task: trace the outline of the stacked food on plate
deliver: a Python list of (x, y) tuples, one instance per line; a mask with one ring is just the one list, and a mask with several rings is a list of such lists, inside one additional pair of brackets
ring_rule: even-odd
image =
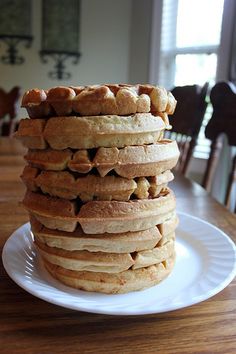
[(21, 105), (27, 109), (30, 119), (21, 119), (16, 136), (29, 149), (24, 159), (28, 162), (22, 174), (22, 179), (27, 188), (23, 203), (24, 207), (29, 211), (31, 227), (35, 243), (43, 261), (44, 266), (51, 275), (66, 285), (83, 290), (107, 293), (122, 293), (144, 289), (155, 285), (168, 276), (173, 268), (175, 260), (175, 231), (177, 223), (175, 196), (167, 184), (174, 179), (171, 169), (177, 164), (179, 153), (176, 141), (164, 139), (164, 130), (170, 128), (168, 116), (174, 112), (176, 102), (171, 93), (160, 87), (148, 85), (102, 85), (71, 87), (57, 87), (47, 90), (34, 89), (26, 92)]

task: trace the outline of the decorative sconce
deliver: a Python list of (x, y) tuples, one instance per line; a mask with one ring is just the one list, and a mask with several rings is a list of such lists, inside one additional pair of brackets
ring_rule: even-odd
[(33, 38), (31, 34), (31, 0), (5, 0), (1, 1), (0, 20), (0, 41), (2, 41), (6, 44), (7, 48), (7, 54), (0, 58), (1, 62), (5, 64), (18, 65), (24, 63), (24, 58), (18, 55), (18, 46), (20, 42), (24, 42), (26, 47), (29, 48), (32, 42)]
[(54, 71), (49, 72), (49, 77), (55, 79), (67, 79), (71, 77), (70, 73), (65, 71), (65, 62), (69, 57), (73, 58), (73, 64), (77, 64), (80, 57), (79, 48), (79, 26), (80, 4), (80, 0), (43, 0), (42, 23), (42, 49), (40, 53), (43, 62), (47, 63), (47, 57), (51, 57), (55, 61)]

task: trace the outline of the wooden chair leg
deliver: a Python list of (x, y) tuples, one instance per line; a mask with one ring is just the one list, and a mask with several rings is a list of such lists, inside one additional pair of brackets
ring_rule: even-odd
[(180, 153), (180, 154), (177, 165), (176, 166), (176, 170), (180, 173), (182, 173), (182, 167), (184, 156), (184, 145), (182, 141), (177, 141), (178, 146)]
[(190, 142), (187, 143), (189, 144), (185, 159), (182, 169), (182, 171), (183, 175), (187, 175), (186, 174), (188, 167), (189, 164), (193, 153), (193, 151), (196, 145), (196, 139), (193, 138)]
[[(225, 205), (228, 207), (226, 208), (230, 208), (230, 204), (231, 194), (233, 187), (234, 183), (236, 180), (236, 156), (235, 154), (233, 161), (231, 170), (228, 181), (227, 189), (225, 199)], [(236, 212), (236, 204), (235, 202), (235, 207), (234, 212)]]

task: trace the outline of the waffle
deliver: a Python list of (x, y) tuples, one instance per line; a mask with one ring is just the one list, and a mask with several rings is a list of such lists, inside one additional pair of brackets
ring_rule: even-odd
[[(161, 246), (163, 245), (172, 239), (175, 239), (175, 231), (178, 221), (177, 217), (174, 213), (173, 216), (162, 224), (158, 225), (146, 230), (133, 232), (110, 234), (106, 233), (102, 234), (85, 234), (80, 226), (72, 233), (63, 231), (49, 229), (45, 227), (33, 216), (30, 217), (31, 229), (35, 239), (40, 242), (50, 247), (55, 247), (70, 251), (79, 250), (86, 250), (92, 252), (130, 253), (135, 252), (153, 249), (157, 245)], [(164, 234), (160, 234), (159, 228), (165, 228), (168, 233)], [(168, 225), (167, 228), (163, 225)]]
[(179, 222), (179, 220), (175, 213), (172, 216), (164, 222), (158, 225), (157, 226), (162, 236), (162, 237), (158, 243), (159, 246), (161, 246), (172, 239), (176, 240), (175, 239), (175, 232)]
[(69, 270), (59, 266), (50, 263), (44, 260), (44, 264), (49, 273), (55, 278), (66, 285), (81, 290), (111, 294), (125, 293), (140, 290), (156, 285), (166, 278), (173, 269), (175, 260), (175, 256), (171, 256), (171, 257), (158, 264), (138, 269), (131, 269), (118, 273), (104, 273), (100, 272), (78, 271)]
[(20, 140), (24, 146), (25, 146), (32, 149), (45, 149), (48, 145), (45, 139), (44, 140), (43, 132), (45, 128), (47, 121), (42, 119), (37, 119), (33, 120), (29, 119), (21, 119), (19, 123), (18, 130), (15, 132), (14, 137)]
[(133, 253), (118, 253), (96, 252), (84, 251), (86, 250), (78, 251), (69, 251), (58, 248), (51, 247), (39, 242), (36, 237), (35, 243), (42, 257), (47, 261), (53, 264), (58, 265), (66, 269), (81, 271), (101, 272), (110, 273), (118, 273), (130, 269), (138, 269), (159, 263), (170, 257), (174, 252), (174, 241), (172, 240), (168, 241), (165, 245), (156, 247), (152, 249)]
[(121, 116), (113, 115), (109, 116), (71, 117), (52, 117), (47, 120), (43, 119), (21, 119), (18, 130), (15, 134), (15, 137), (22, 141), (25, 146), (32, 149), (45, 149), (46, 145), (54, 149), (61, 150), (68, 148), (79, 149), (85, 149), (101, 147), (123, 147), (129, 145), (140, 145), (154, 143), (162, 139), (164, 134), (164, 129), (168, 128), (161, 117), (154, 116), (150, 113), (138, 114), (130, 116)]
[(85, 202), (93, 200), (109, 200), (128, 201), (131, 196), (143, 199), (150, 197), (157, 197), (161, 191), (167, 187), (167, 183), (174, 178), (173, 174), (168, 170), (161, 175), (147, 178), (143, 177), (137, 178), (136, 180), (113, 176), (106, 176), (102, 178), (98, 176), (90, 174), (85, 176), (76, 178), (73, 174), (67, 171), (53, 172), (55, 171), (41, 171), (35, 167), (26, 166), (21, 177), (29, 191), (36, 191), (41, 190), (42, 192), (50, 195), (67, 199), (74, 199), (78, 197), (81, 201)]
[[(59, 171), (69, 168), (69, 163), (72, 159), (74, 155), (72, 151), (68, 149), (60, 151), (49, 149), (44, 150), (28, 150), (27, 154), (24, 157), (26, 161), (32, 165), (44, 170), (48, 170)], [(86, 156), (88, 155), (86, 150), (81, 150), (81, 157), (80, 161), (81, 165), (81, 170), (78, 172), (86, 173), (90, 171), (92, 167), (89, 165), (88, 167), (88, 160)]]
[(109, 84), (105, 85), (82, 86), (76, 87), (56, 87), (49, 90), (35, 89), (26, 92), (23, 97), (21, 106), (26, 108), (31, 118), (46, 117), (55, 115), (59, 116), (68, 115), (95, 115), (106, 114), (125, 115), (134, 113), (159, 112), (165, 112), (168, 114), (173, 114), (176, 105), (176, 101), (172, 94), (161, 87), (148, 85), (116, 85)]
[(109, 234), (108, 233), (102, 234), (85, 234), (80, 226), (72, 233), (49, 229), (43, 226), (35, 217), (31, 216), (30, 220), (31, 224), (31, 229), (35, 239), (42, 243), (43, 243), (50, 247), (55, 247), (70, 251), (79, 250), (86, 250), (92, 252), (129, 253), (144, 250), (152, 249), (158, 244), (163, 237), (156, 226), (147, 230), (141, 231), (123, 233)]
[(49, 262), (60, 266), (66, 269), (81, 271), (85, 270), (88, 271), (95, 272), (118, 273), (128, 269), (134, 264), (134, 260), (129, 253), (108, 253), (100, 252), (78, 251), (67, 251), (62, 249), (50, 247), (40, 242), (36, 238), (35, 243), (39, 252), (44, 259)]
[(24, 207), (40, 221), (45, 226), (52, 229), (56, 229), (64, 231), (73, 232), (79, 223), (86, 234), (118, 233), (144, 230), (152, 227), (165, 221), (173, 214), (175, 207), (175, 198), (173, 192), (168, 189), (157, 198), (140, 200), (131, 200), (127, 202), (113, 201), (92, 201), (82, 205), (77, 201), (71, 201), (64, 199), (49, 196), (38, 193), (27, 191), (24, 198), (23, 203)]
[(115, 147), (111, 148), (99, 148), (94, 151), (86, 150), (80, 150), (73, 152), (68, 149), (59, 151), (48, 149), (42, 151), (38, 150), (29, 150), (25, 157), (26, 161), (30, 164), (41, 169), (57, 171), (67, 169), (81, 173), (88, 173), (95, 167), (102, 178), (112, 171), (122, 177), (129, 178), (152, 176), (160, 175), (161, 173), (174, 167), (178, 161), (179, 153), (177, 142), (166, 139), (154, 144), (143, 146), (129, 146), (119, 149)]
[(158, 284), (172, 271), (175, 259), (175, 233), (178, 223), (174, 193), (168, 187), (168, 183), (174, 178), (170, 170), (177, 164), (179, 153), (177, 142), (163, 138), (165, 130), (171, 128), (167, 114), (174, 114), (176, 101), (172, 94), (161, 87), (149, 85), (105, 84), (101, 85), (70, 87), (59, 86), (48, 90), (35, 89), (25, 92), (21, 105), (27, 109), (30, 119), (22, 119), (15, 135), (28, 149), (25, 159), (28, 163), (21, 176), (27, 190), (22, 203), (29, 213), (32, 235), (38, 252), (45, 267), (53, 277), (74, 288), (111, 294), (140, 290)]

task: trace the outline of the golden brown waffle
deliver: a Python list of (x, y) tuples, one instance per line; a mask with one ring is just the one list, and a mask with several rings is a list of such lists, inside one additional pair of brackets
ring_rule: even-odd
[(170, 258), (158, 264), (134, 270), (130, 269), (119, 273), (107, 273), (83, 271), (77, 271), (69, 270), (59, 266), (50, 263), (44, 260), (44, 264), (49, 273), (55, 278), (65, 284), (71, 287), (87, 291), (92, 291), (110, 294), (123, 293), (140, 290), (156, 285), (166, 278), (173, 269), (175, 261), (175, 256), (171, 256)]
[(162, 227), (166, 228), (166, 231), (167, 233), (162, 234), (162, 237), (158, 243), (159, 246), (161, 246), (165, 244), (172, 239), (175, 240), (175, 232), (179, 222), (179, 220), (176, 214), (173, 215), (163, 223), (158, 225), (157, 226), (159, 230), (159, 232)]
[(50, 195), (67, 199), (74, 199), (78, 197), (84, 202), (95, 200), (114, 200), (127, 201), (130, 199), (131, 195), (139, 199), (144, 199), (150, 197), (157, 197), (161, 191), (167, 187), (167, 183), (174, 178), (173, 174), (168, 170), (161, 175), (147, 178), (143, 177), (140, 177), (135, 180), (114, 176), (109, 176), (101, 177), (91, 174), (81, 177), (76, 178), (73, 174), (67, 171), (53, 172), (55, 171), (41, 171), (34, 167), (26, 166), (21, 177), (29, 191), (41, 191)]
[(164, 261), (170, 257), (175, 253), (175, 242), (173, 238), (171, 240), (167, 242), (163, 245), (157, 245), (156, 247), (151, 250), (147, 250), (141, 251), (131, 255), (134, 260), (134, 265), (133, 263), (132, 269), (138, 269), (163, 262)]
[(173, 114), (177, 102), (171, 93), (158, 86), (146, 85), (106, 84), (102, 85), (71, 87), (57, 87), (47, 90), (34, 89), (25, 93), (21, 105), (26, 108), (31, 119), (23, 119), (15, 135), (29, 150), (25, 157), (28, 164), (25, 168), (21, 177), (27, 188), (26, 194), (22, 203), (29, 212), (32, 232), (36, 246), (46, 268), (52, 276), (65, 284), (80, 289), (108, 293), (122, 293), (143, 289), (157, 284), (167, 276), (174, 266), (175, 254), (175, 230), (178, 224), (175, 208), (175, 198), (173, 192), (166, 186), (174, 178), (170, 171), (177, 163), (179, 152), (176, 142), (163, 139), (165, 129), (170, 129), (168, 114)]
[(131, 200), (127, 202), (113, 201), (92, 201), (82, 205), (78, 202), (54, 197), (50, 197), (39, 193), (31, 192), (27, 191), (23, 201), (24, 207), (40, 221), (45, 226), (52, 229), (56, 229), (64, 231), (73, 232), (79, 223), (86, 234), (117, 233), (145, 230), (163, 222), (169, 218), (173, 214), (175, 207), (175, 198), (172, 190), (166, 189), (165, 194), (161, 194), (158, 198), (138, 200)]
[(164, 122), (161, 117), (154, 116), (150, 113), (143, 114), (135, 114), (131, 116), (101, 116), (79, 117), (52, 117), (47, 120), (43, 119), (21, 119), (18, 130), (15, 134), (15, 137), (22, 141), (25, 146), (32, 149), (44, 149), (49, 145), (52, 149), (62, 150), (67, 148), (80, 149), (85, 149), (101, 147), (123, 147), (127, 145), (140, 145), (154, 143), (162, 139), (164, 134), (164, 129), (169, 127)]
[(37, 119), (33, 120), (29, 119), (21, 119), (19, 125), (18, 129), (14, 135), (14, 137), (20, 140), (24, 146), (25, 146), (32, 149), (45, 149), (48, 145), (45, 139), (44, 140), (43, 132), (45, 128), (47, 121), (42, 119)]
[[(32, 165), (44, 170), (48, 170), (59, 171), (69, 168), (68, 164), (72, 160), (73, 156), (73, 152), (68, 149), (60, 151), (49, 149), (44, 150), (29, 150), (24, 157), (26, 161)], [(88, 158), (85, 159), (84, 151), (87, 157), (87, 150), (81, 150), (81, 160), (80, 158), (81, 169), (82, 170), (78, 172), (85, 171), (82, 173), (88, 173), (91, 169), (91, 163), (88, 164)]]
[[(153, 249), (156, 245), (161, 246), (163, 245), (172, 239), (175, 239), (175, 230), (178, 224), (178, 219), (175, 212), (170, 219), (161, 224), (146, 230), (133, 232), (110, 234), (106, 233), (102, 234), (85, 234), (80, 226), (72, 233), (63, 231), (49, 229), (45, 227), (31, 214), (30, 219), (31, 229), (35, 239), (42, 243), (46, 244), (47, 246), (59, 248), (70, 251), (77, 250), (85, 250), (93, 252), (129, 253), (140, 251)], [(165, 227), (163, 226), (168, 223), (167, 234), (161, 234), (158, 228)]]
[(49, 262), (60, 266), (64, 268), (72, 270), (81, 271), (85, 270), (95, 272), (118, 273), (128, 269), (134, 264), (134, 260), (129, 253), (112, 253), (83, 251), (69, 251), (57, 248), (50, 247), (44, 244), (37, 241), (36, 238), (35, 243), (39, 252), (44, 259)]
[(144, 146), (130, 146), (120, 149), (115, 147), (111, 148), (99, 148), (94, 151), (86, 150), (80, 150), (73, 152), (68, 149), (62, 151), (58, 151), (50, 149), (42, 150), (29, 150), (25, 157), (26, 161), (30, 164), (41, 169), (57, 171), (67, 169), (81, 173), (88, 173), (94, 168), (96, 168), (102, 178), (105, 176), (112, 170), (122, 177), (131, 179), (137, 177), (156, 176), (172, 168), (176, 165), (179, 156), (179, 152), (177, 142), (165, 139), (155, 144)]
[(71, 115), (77, 114), (82, 115), (93, 115), (108, 114), (125, 115), (134, 113), (156, 112), (165, 112), (169, 114), (173, 114), (176, 105), (176, 101), (172, 94), (161, 87), (148, 85), (127, 85), (108, 84), (106, 85), (97, 85), (73, 87), (56, 87), (49, 90), (35, 89), (26, 92), (23, 97), (21, 106), (26, 108), (30, 117), (35, 118), (39, 117)]
[(171, 216), (170, 218), (165, 220), (166, 221), (158, 225), (158, 228), (162, 236), (166, 236), (166, 237), (166, 239), (162, 240), (158, 241), (161, 243), (159, 244), (163, 244), (166, 240), (167, 239), (169, 239), (167, 236), (167, 235), (171, 235), (176, 229), (177, 228), (179, 223), (179, 219), (177, 215), (175, 213), (172, 218)]
[(47, 246), (59, 248), (70, 251), (79, 250), (85, 250), (93, 252), (129, 253), (151, 249), (154, 248), (162, 239), (162, 245), (166, 239), (166, 241), (174, 237), (174, 232), (172, 232), (171, 236), (167, 235), (161, 235), (157, 227), (154, 227), (147, 230), (133, 232), (110, 234), (106, 233), (102, 234), (91, 234), (89, 235), (84, 233), (80, 226), (72, 233), (63, 231), (49, 229), (43, 226), (36, 218), (31, 215), (30, 219), (31, 229), (36, 240), (47, 245)]
[(174, 254), (175, 249), (173, 239), (169, 241), (164, 245), (156, 247), (152, 249), (133, 253), (122, 253), (92, 252), (84, 250), (80, 251), (70, 251), (45, 245), (44, 243), (40, 243), (36, 237), (35, 243), (42, 257), (47, 261), (53, 264), (58, 265), (66, 269), (80, 271), (84, 271), (112, 273), (118, 273), (130, 269), (137, 269), (160, 263)]

